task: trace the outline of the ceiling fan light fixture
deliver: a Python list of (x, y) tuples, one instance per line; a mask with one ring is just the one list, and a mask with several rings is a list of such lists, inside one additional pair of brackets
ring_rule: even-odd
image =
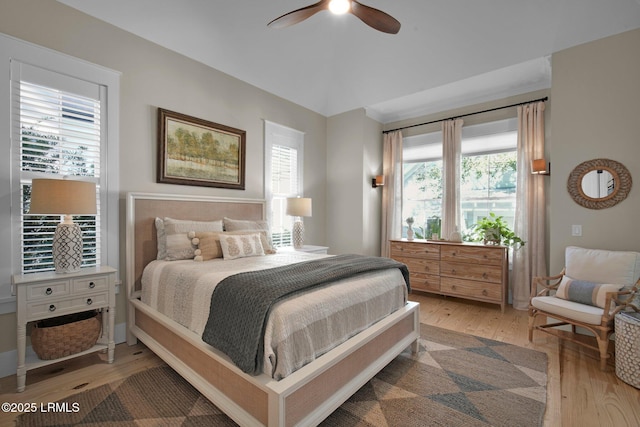
[(331, 0), (329, 4), (329, 10), (333, 13), (338, 15), (347, 13), (349, 10), (351, 5), (349, 0)]

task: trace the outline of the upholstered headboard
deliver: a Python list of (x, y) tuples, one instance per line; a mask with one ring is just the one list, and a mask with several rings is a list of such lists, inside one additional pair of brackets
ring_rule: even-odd
[(168, 194), (142, 193), (128, 193), (126, 204), (126, 215), (127, 219), (126, 232), (126, 252), (127, 286), (128, 296), (140, 289), (140, 281), (144, 267), (151, 261), (157, 258), (157, 236), (155, 226), (155, 217), (168, 217), (179, 219), (203, 221), (220, 220), (226, 217), (237, 219), (256, 220), (265, 219), (265, 200), (253, 199), (219, 198), (203, 196), (188, 196)]

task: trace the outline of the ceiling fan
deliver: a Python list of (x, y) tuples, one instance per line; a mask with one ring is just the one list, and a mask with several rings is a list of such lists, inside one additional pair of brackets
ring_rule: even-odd
[(341, 14), (350, 13), (358, 18), (366, 24), (375, 29), (385, 33), (394, 34), (398, 33), (401, 26), (400, 22), (391, 16), (377, 9), (362, 4), (355, 0), (322, 0), (314, 4), (301, 8), (283, 15), (271, 21), (267, 25), (273, 28), (282, 28), (299, 23), (319, 12), (325, 10), (329, 10), (336, 14)]

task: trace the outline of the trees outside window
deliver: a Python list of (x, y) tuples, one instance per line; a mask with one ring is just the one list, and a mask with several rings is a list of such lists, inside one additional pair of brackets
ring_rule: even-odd
[[(467, 129), (467, 137), (463, 128), (460, 186), (460, 196), (461, 218), (460, 231), (464, 236), (478, 220), (492, 212), (500, 216), (513, 228), (515, 213), (517, 166), (517, 134), (510, 123), (498, 122), (496, 126), (481, 125), (482, 129)], [(416, 238), (430, 238), (436, 233), (441, 239), (449, 236), (440, 236), (440, 227), (442, 212), (443, 183), (442, 174), (443, 167), (441, 154), (442, 150), (441, 133), (437, 132), (428, 136), (409, 140), (404, 152), (405, 156), (403, 184), (403, 218), (414, 217), (414, 228)], [(406, 225), (403, 220), (403, 237), (406, 237)], [(425, 144), (419, 143), (421, 138)]]

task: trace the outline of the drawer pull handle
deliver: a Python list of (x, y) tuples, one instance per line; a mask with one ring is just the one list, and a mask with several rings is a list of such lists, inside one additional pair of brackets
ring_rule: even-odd
[(91, 298), (88, 298), (86, 302), (88, 304), (86, 305), (91, 305), (93, 301), (92, 300)]
[(487, 290), (483, 290), (482, 293), (482, 295), (487, 296), (488, 292), (487, 294)]
[(56, 310), (56, 306), (52, 304), (49, 307), (49, 311), (52, 312), (54, 312)]
[(91, 289), (95, 288), (95, 284), (93, 281), (89, 283), (89, 288)]
[(489, 278), (488, 277), (487, 273), (483, 273), (482, 277), (485, 279)]
[(53, 293), (52, 288), (48, 288), (45, 290), (45, 294), (47, 295), (51, 295)]
[(455, 275), (456, 274), (456, 270), (454, 269), (453, 269), (450, 271), (452, 272), (450, 273)]

